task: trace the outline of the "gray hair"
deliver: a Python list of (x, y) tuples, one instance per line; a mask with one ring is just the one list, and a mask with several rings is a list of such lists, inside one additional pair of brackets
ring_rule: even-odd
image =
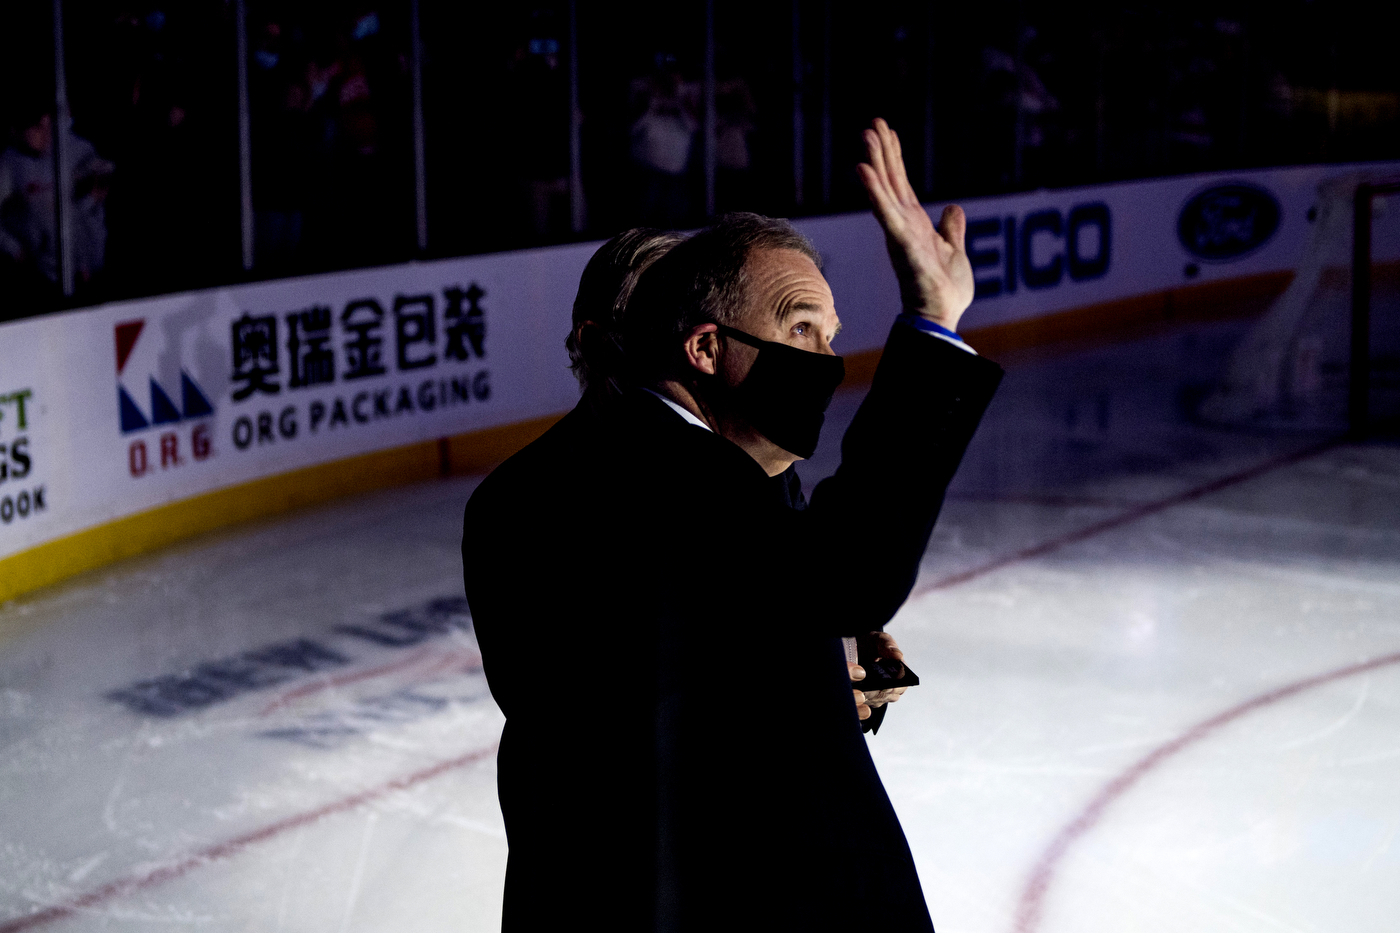
[(622, 330), (631, 373), (642, 380), (656, 376), (673, 362), (679, 338), (699, 324), (712, 323), (736, 326), (748, 299), (746, 263), (753, 250), (788, 249), (804, 254), (820, 267), (822, 259), (810, 241), (785, 220), (748, 213), (729, 213), (661, 256), (635, 288)]
[(635, 228), (616, 235), (596, 251), (583, 271), (572, 314), (572, 325), (565, 343), (570, 359), (570, 367), (584, 391), (620, 374), (620, 333), (627, 306), (643, 272), (673, 247), (686, 238), (679, 233), (648, 228)]

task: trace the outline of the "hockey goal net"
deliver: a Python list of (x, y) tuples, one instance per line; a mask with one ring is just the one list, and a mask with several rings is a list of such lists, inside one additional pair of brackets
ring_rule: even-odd
[(1291, 284), (1235, 349), (1221, 382), (1202, 404), (1201, 414), (1207, 421), (1269, 430), (1346, 431), (1357, 437), (1400, 433), (1400, 179), (1359, 171), (1321, 184), (1312, 238)]

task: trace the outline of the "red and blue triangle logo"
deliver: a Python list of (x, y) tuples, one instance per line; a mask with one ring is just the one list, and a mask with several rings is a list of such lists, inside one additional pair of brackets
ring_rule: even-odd
[(203, 392), (188, 374), (181, 370), (181, 389), (183, 417), (189, 419), (207, 416), (213, 414), (213, 407)]
[[(164, 425), (212, 415), (214, 408), (207, 395), (188, 373), (182, 369), (180, 375), (180, 406), (176, 405), (170, 394), (157, 381), (154, 376), (148, 375), (150, 406), (144, 411), (119, 381), (117, 388), (120, 426), (123, 434), (144, 429), (156, 425)], [(130, 359), (144, 327), (144, 319), (118, 323), (115, 328), (117, 372), (119, 378)]]
[(118, 384), (120, 419), (122, 433), (127, 433), (149, 427), (149, 421), (131, 398), (124, 388)]

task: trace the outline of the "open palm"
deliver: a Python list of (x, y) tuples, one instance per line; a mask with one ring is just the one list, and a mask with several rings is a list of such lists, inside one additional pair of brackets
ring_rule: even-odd
[(904, 311), (920, 315), (953, 331), (973, 298), (974, 288), (972, 269), (965, 250), (966, 216), (961, 208), (952, 204), (944, 209), (937, 229), (909, 183), (898, 136), (883, 119), (876, 119), (864, 133), (869, 162), (860, 164), (857, 169), (885, 235), (887, 247), (898, 278)]

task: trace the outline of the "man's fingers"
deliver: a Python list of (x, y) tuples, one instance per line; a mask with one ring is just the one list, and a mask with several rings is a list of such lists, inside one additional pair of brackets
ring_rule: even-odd
[(896, 182), (895, 171), (902, 167), (902, 152), (897, 135), (885, 120), (877, 118), (876, 125), (890, 177), (892, 183)]
[(886, 232), (899, 228), (898, 205), (893, 195), (878, 176), (877, 172), (870, 165), (862, 163), (857, 168), (878, 221)]
[(897, 133), (891, 128), (887, 128), (889, 152), (887, 158), (891, 176), (890, 181), (900, 201), (907, 204), (916, 204), (920, 202), (908, 179), (908, 175), (902, 155), (902, 147)]
[(903, 652), (898, 646), (893, 636), (885, 632), (871, 633), (877, 637), (879, 642), (879, 656), (895, 660), (903, 660)]
[(898, 700), (908, 688), (900, 687), (865, 693), (865, 704), (873, 709)]
[(967, 223), (966, 214), (959, 205), (948, 205), (943, 210), (940, 221), (939, 228), (944, 239), (959, 252), (964, 252)]
[(894, 132), (883, 119), (878, 118), (873, 123), (883, 164), (882, 168), (886, 183), (897, 199), (901, 193), (898, 177), (902, 172), (902, 157), (897, 137)]
[(865, 138), (872, 165), (880, 176), (884, 188), (895, 205), (906, 203), (912, 196), (902, 158), (902, 150), (897, 136), (884, 120), (877, 118), (873, 123), (873, 129), (865, 131)]
[(878, 130), (878, 123), (876, 130), (866, 130), (863, 134), (866, 146), (869, 163), (884, 186), (889, 190), (889, 170), (887, 162), (884, 141)]
[(854, 682), (862, 680), (866, 677), (866, 671), (859, 665), (848, 665), (850, 679)]
[(864, 694), (858, 690), (853, 690), (853, 696), (857, 710), (858, 718), (862, 720), (868, 718), (871, 714), (870, 708), (866, 704)]
[(857, 171), (873, 206), (879, 214), (882, 221), (894, 207), (893, 195), (884, 184), (876, 169), (864, 162), (857, 165)]
[(880, 189), (887, 199), (893, 196), (893, 192), (888, 183), (887, 170), (883, 149), (879, 136), (873, 130), (867, 130), (862, 134), (866, 146), (868, 163), (862, 163), (858, 168), (861, 172), (862, 180), (868, 191)]
[(872, 121), (872, 125), (880, 141), (886, 155), (887, 163), (892, 168), (897, 160), (902, 161), (902, 153), (897, 135), (883, 118), (877, 118)]

